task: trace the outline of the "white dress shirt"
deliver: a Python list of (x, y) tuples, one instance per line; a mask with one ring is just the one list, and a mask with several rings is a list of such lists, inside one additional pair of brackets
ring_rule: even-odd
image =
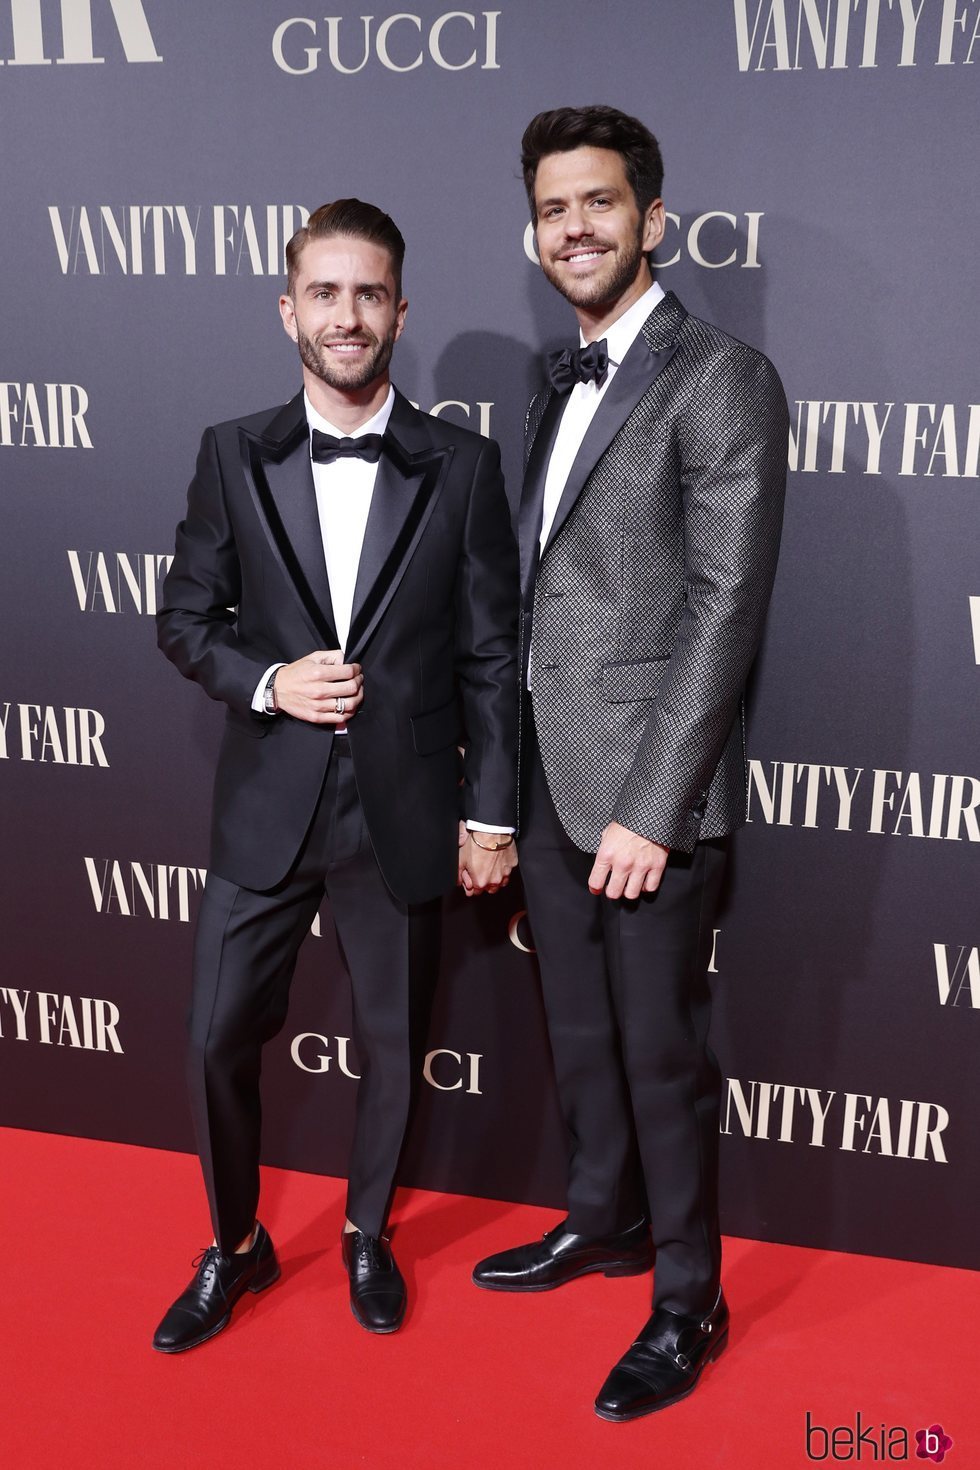
[[(326, 464), (312, 463), (318, 514), (336, 630), (341, 649), (345, 648), (348, 640), (354, 592), (362, 546), (379, 464), (355, 457), (343, 457)], [(388, 395), (378, 412), (351, 434), (347, 434), (322, 417), (304, 393), (307, 417), (311, 432), (315, 429), (338, 438), (385, 433), (394, 402), (394, 388), (389, 386)]]
[[(651, 286), (604, 334), (609, 361), (607, 374), (601, 386), (594, 381), (576, 383), (568, 394), (546, 474), (539, 554), (545, 547), (560, 499), (576, 456), (598, 407), (626, 354), (638, 335), (643, 323), (665, 294), (658, 282), (654, 281)], [(580, 345), (586, 345), (584, 336), (580, 333)]]

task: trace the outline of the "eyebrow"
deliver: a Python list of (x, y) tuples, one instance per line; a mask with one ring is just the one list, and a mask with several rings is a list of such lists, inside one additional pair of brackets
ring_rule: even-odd
[[(601, 195), (622, 196), (623, 190), (619, 185), (595, 185), (579, 191), (578, 197), (585, 199), (595, 198)], [(536, 203), (536, 207), (540, 210), (551, 205), (566, 203), (566, 196), (552, 196)]]
[[(370, 291), (388, 296), (390, 293), (386, 285), (382, 282), (374, 282), (361, 282), (356, 284), (354, 288), (356, 292)], [(338, 282), (325, 280), (311, 281), (305, 289), (306, 293), (311, 293), (323, 289), (337, 290), (341, 288)]]

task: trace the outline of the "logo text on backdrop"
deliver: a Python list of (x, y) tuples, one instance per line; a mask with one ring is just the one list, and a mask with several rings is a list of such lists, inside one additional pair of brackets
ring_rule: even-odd
[(142, 0), (62, 0), (58, 8), (44, 0), (8, 0), (0, 8), (9, 10), (11, 30), (11, 55), (0, 59), (0, 65), (23, 66), (72, 65), (104, 64), (108, 58), (95, 50), (93, 32), (93, 12), (114, 22), (126, 63), (162, 62), (149, 26)]
[(898, 67), (972, 65), (980, 51), (980, 7), (977, 0), (941, 0), (941, 4), (915, 4), (913, 0), (886, 0), (826, 0), (822, 7), (813, 0), (732, 0), (738, 65), (741, 72), (864, 69), (892, 66)]
[(272, 36), (272, 54), (277, 67), (291, 76), (307, 75), (320, 68), (324, 45), (309, 45), (310, 37), (325, 43), (326, 65), (342, 75), (357, 75), (373, 61), (389, 72), (410, 73), (430, 63), (445, 71), (454, 72), (476, 69), (498, 71), (498, 22), (501, 11), (470, 12), (448, 11), (429, 23), (414, 13), (396, 13), (380, 19), (370, 15), (356, 17), (324, 16), (321, 27), (314, 18), (292, 17), (278, 24)]

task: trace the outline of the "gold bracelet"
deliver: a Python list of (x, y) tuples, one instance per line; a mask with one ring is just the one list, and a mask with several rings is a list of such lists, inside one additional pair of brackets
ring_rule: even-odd
[(508, 834), (503, 842), (498, 842), (491, 846), (477, 841), (476, 831), (471, 829), (469, 834), (475, 845), (482, 850), (494, 852), (504, 849), (513, 844), (514, 840), (513, 832)]

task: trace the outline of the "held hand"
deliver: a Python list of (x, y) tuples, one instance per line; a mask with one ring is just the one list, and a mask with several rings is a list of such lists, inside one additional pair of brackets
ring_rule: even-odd
[(458, 882), (468, 897), (486, 892), (495, 893), (507, 885), (510, 874), (518, 865), (516, 843), (511, 841), (497, 851), (492, 850), (492, 845), (512, 834), (488, 832), (470, 832), (463, 821), (459, 823), (459, 847)]
[[(315, 651), (296, 661), (280, 668), (276, 676), (275, 693), (279, 709), (298, 719), (309, 723), (342, 726), (355, 714), (363, 699), (363, 677), (360, 664), (343, 664), (341, 649)], [(338, 699), (343, 701), (342, 712), (337, 709)]]
[(614, 821), (608, 825), (603, 832), (588, 883), (590, 892), (597, 896), (604, 891), (608, 898), (637, 899), (642, 892), (653, 893), (659, 886), (670, 848), (646, 839)]

